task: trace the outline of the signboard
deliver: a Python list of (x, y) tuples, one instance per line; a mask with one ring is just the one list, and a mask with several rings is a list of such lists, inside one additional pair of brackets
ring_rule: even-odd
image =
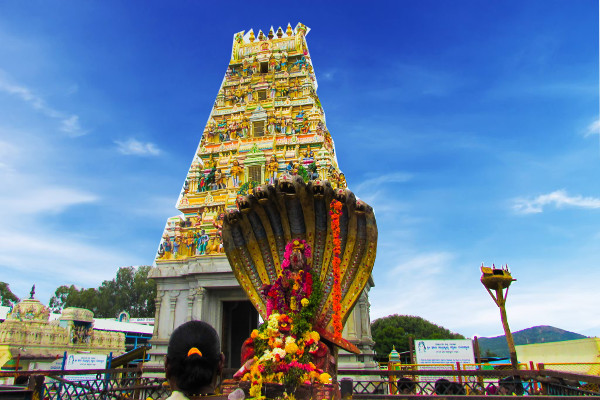
[(416, 358), (418, 364), (451, 364), (456, 365), (456, 362), (475, 364), (473, 346), (471, 340), (415, 340)]
[[(451, 370), (455, 368), (457, 362), (464, 364), (474, 364), (475, 362), (472, 340), (415, 340), (416, 361), (420, 370), (434, 369), (441, 370), (446, 369)], [(423, 376), (422, 379), (428, 381), (434, 381), (438, 379), (443, 378), (454, 381), (454, 377), (440, 376)], [(420, 366), (426, 364), (430, 366)]]
[[(66, 370), (84, 370), (105, 369), (106, 367), (107, 355), (91, 354), (69, 354), (67, 357), (64, 368)], [(85, 374), (83, 375), (65, 375), (65, 379), (73, 381), (96, 380), (96, 374)]]

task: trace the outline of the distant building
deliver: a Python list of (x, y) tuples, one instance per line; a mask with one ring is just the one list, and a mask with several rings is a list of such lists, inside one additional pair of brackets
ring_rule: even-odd
[(517, 356), (519, 363), (523, 363), (528, 364), (532, 361), (536, 367), (538, 363), (544, 363), (544, 368), (563, 371), (596, 375), (600, 375), (600, 338), (594, 337), (591, 338), (563, 341), (522, 345), (516, 345)]
[(102, 331), (115, 332), (122, 332), (125, 336), (125, 347), (127, 352), (135, 349), (143, 345), (148, 345), (153, 333), (154, 327), (154, 318), (130, 318), (128, 313), (122, 311), (116, 319), (106, 318), (96, 318), (94, 324), (94, 329)]
[(4, 321), (0, 325), (0, 366), (2, 370), (25, 370), (46, 369), (57, 359), (62, 357), (65, 351), (70, 353), (85, 352), (92, 352), (96, 354), (122, 354), (125, 350), (125, 336), (122, 332), (112, 331), (104, 331), (95, 329), (93, 315), (91, 311), (84, 309), (71, 307), (63, 310), (58, 319), (50, 320), (50, 310), (36, 299), (26, 299), (19, 303), (4, 317)]

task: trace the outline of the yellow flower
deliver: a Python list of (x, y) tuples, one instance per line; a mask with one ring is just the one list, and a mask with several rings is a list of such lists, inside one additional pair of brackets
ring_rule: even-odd
[(310, 336), (314, 341), (318, 342), (320, 340), (320, 336), (316, 331), (312, 331), (311, 333), (310, 331)]
[(323, 373), (319, 375), (319, 380), (322, 384), (326, 384), (330, 383), (331, 379), (331, 376), (327, 373)]
[(259, 335), (259, 331), (256, 329), (254, 329), (251, 334), (251, 338), (254, 339), (256, 339)]
[(307, 306), (309, 304), (309, 300), (305, 298), (304, 297), (301, 301), (301, 305), (303, 306)]
[(250, 398), (251, 397), (259, 397), (261, 394), (262, 385), (260, 384), (256, 385), (252, 385), (249, 391)]
[(286, 353), (291, 354), (293, 355), (294, 353), (295, 355), (298, 350), (298, 346), (293, 342), (291, 342), (286, 344), (285, 349)]

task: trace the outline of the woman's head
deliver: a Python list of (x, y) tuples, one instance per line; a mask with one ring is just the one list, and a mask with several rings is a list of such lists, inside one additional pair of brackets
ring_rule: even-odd
[(223, 366), (224, 357), (220, 351), (220, 341), (217, 333), (213, 327), (203, 321), (188, 321), (174, 330), (169, 341), (166, 362), (166, 376), (173, 388), (188, 395), (214, 392), (216, 378), (220, 373)]

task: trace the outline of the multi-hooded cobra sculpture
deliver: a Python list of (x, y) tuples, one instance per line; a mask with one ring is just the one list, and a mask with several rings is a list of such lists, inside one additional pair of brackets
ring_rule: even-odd
[(333, 316), (334, 307), (332, 263), (333, 257), (334, 238), (331, 225), (330, 204), (334, 198), (342, 203), (342, 210), (339, 221), (340, 273), (341, 300), (338, 308), (343, 325), (369, 279), (375, 260), (378, 234), (373, 208), (361, 201), (348, 189), (333, 189), (328, 181), (316, 180), (305, 183), (300, 175), (284, 175), (273, 185), (262, 185), (254, 188), (251, 195), (237, 197), (238, 210), (233, 210), (226, 214), (223, 226), (223, 242), (227, 257), (237, 279), (264, 320), (268, 318), (268, 297), (262, 288), (273, 283), (281, 275), (286, 244), (296, 239), (305, 240), (312, 250), (311, 258), (308, 262), (321, 283), (322, 296), (314, 322), (314, 329), (326, 340), (352, 352), (360, 352), (354, 345), (334, 335)]

